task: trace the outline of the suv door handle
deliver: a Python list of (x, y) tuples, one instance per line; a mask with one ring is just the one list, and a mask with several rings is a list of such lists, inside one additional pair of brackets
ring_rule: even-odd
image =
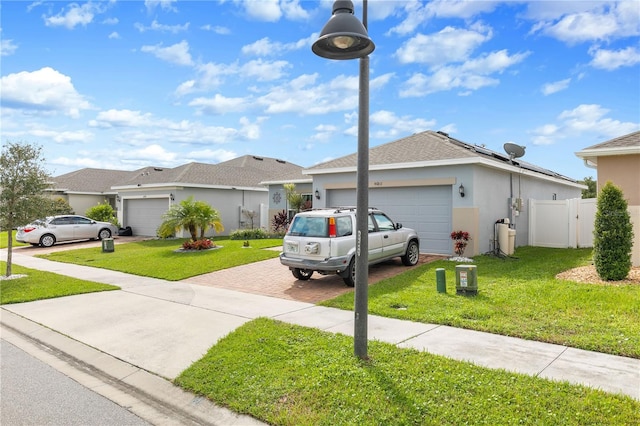
[(386, 238), (390, 238), (389, 237), (388, 235), (384, 235), (385, 240)]

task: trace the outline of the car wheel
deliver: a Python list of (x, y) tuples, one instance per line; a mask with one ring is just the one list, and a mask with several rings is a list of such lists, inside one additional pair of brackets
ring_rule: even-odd
[(413, 266), (417, 264), (419, 259), (419, 247), (417, 242), (414, 240), (409, 242), (407, 249), (406, 254), (401, 258), (404, 265), (407, 266)]
[(293, 274), (295, 278), (305, 281), (305, 280), (309, 280), (313, 274), (313, 271), (311, 270), (296, 268), (292, 270), (292, 274)]
[(51, 234), (44, 234), (40, 239), (40, 245), (44, 247), (50, 247), (54, 245), (56, 241), (55, 237)]
[(355, 277), (356, 273), (355, 260), (355, 256), (354, 256), (351, 261), (346, 271), (346, 275), (343, 276), (343, 280), (346, 285), (352, 287), (356, 286), (355, 285)]
[(112, 235), (111, 231), (108, 229), (105, 228), (99, 231), (98, 237), (100, 240), (108, 238), (110, 238)]

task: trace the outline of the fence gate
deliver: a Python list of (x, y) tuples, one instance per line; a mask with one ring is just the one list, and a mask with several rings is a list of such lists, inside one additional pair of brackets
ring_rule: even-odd
[(593, 233), (595, 217), (597, 206), (597, 199), (587, 199), (549, 200), (529, 200), (529, 243), (533, 246), (563, 248), (593, 247)]

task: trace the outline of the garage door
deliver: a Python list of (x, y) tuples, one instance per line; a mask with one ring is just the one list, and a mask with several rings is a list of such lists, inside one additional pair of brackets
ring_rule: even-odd
[(136, 199), (124, 200), (124, 221), (123, 225), (132, 227), (133, 235), (144, 236), (150, 236), (155, 237), (157, 234), (157, 229), (162, 221), (161, 216), (168, 210), (170, 202), (168, 198), (147, 198), (145, 199)]
[[(415, 229), (420, 237), (420, 252), (427, 253), (451, 254), (452, 248), (450, 237), (452, 218), (451, 186), (431, 186), (429, 187), (391, 188), (373, 188), (369, 190), (369, 205), (381, 209), (391, 217), (394, 221), (402, 223), (403, 226)], [(328, 206), (356, 206), (356, 190), (328, 190)]]

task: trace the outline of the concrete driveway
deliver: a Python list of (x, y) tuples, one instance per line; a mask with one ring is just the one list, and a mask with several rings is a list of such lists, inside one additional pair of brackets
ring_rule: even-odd
[[(287, 268), (276, 258), (201, 275), (189, 278), (182, 281), (186, 283), (250, 293), (315, 304), (353, 290), (353, 288), (345, 285), (341, 277), (334, 275), (324, 276), (316, 273), (307, 281), (297, 280)], [(35, 255), (55, 252), (93, 247), (101, 247), (101, 241), (83, 241), (59, 244), (49, 248), (27, 246), (14, 248), (15, 252), (24, 255)], [(383, 279), (397, 275), (415, 267), (405, 267), (399, 258), (388, 261), (371, 266), (369, 270), (369, 285), (373, 284)], [(143, 237), (122, 237), (118, 236), (113, 239), (117, 249), (117, 245), (147, 239)], [(430, 255), (422, 254), (418, 265), (444, 258), (440, 255)]]

